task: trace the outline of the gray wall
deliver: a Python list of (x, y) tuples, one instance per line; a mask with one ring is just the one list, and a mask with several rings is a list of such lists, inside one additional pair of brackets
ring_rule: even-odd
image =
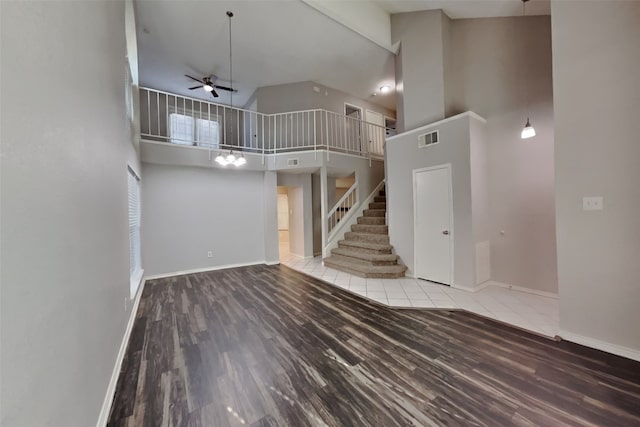
[[(263, 186), (264, 173), (258, 172), (208, 169), (191, 167), (151, 165), (144, 163), (143, 168), (142, 194), (143, 198), (142, 232), (143, 236), (143, 260), (146, 275), (153, 275), (236, 264), (261, 263), (265, 261), (265, 229), (263, 220), (265, 208), (264, 200), (268, 195)], [(213, 252), (213, 258), (206, 257), (208, 250)], [(274, 185), (274, 206), (277, 198)]]
[[(408, 274), (414, 274), (414, 216), (413, 193), (413, 170), (449, 163), (452, 170), (454, 250), (454, 284), (464, 287), (475, 287), (475, 247), (472, 218), (470, 150), (470, 120), (468, 114), (457, 118), (429, 128), (422, 128), (394, 137), (387, 142), (386, 151), (388, 218), (389, 234), (396, 253), (408, 268)], [(418, 148), (418, 134), (438, 129), (441, 143), (425, 148)]]
[[(343, 115), (345, 111), (344, 102), (363, 108), (363, 115), (367, 109), (380, 113), (388, 117), (396, 118), (395, 112), (368, 101), (357, 98), (344, 92), (309, 81), (281, 85), (260, 87), (255, 91), (255, 99), (257, 99), (257, 111), (268, 114), (313, 109), (323, 109)], [(319, 88), (319, 92), (314, 92), (314, 87)]]
[(321, 212), (322, 214), (321, 205), (321, 181), (320, 172), (312, 174), (312, 219), (313, 241), (313, 255), (317, 256), (322, 254), (322, 229)]
[(443, 49), (448, 42), (443, 41), (443, 36), (448, 36), (448, 19), (441, 10), (426, 11), (395, 14), (391, 16), (392, 43), (401, 42), (402, 54), (396, 57), (396, 71), (400, 71), (401, 95), (398, 100), (403, 105), (397, 109), (402, 114), (398, 116), (398, 127), (400, 131), (407, 131), (436, 121), (445, 117), (445, 88), (444, 84), (445, 56)]
[[(638, 142), (640, 101), (640, 2), (565, 2), (553, 1), (552, 7), (554, 97), (556, 151), (556, 199), (559, 284), (560, 300), (560, 327), (564, 331), (635, 350), (636, 357), (640, 357), (640, 311), (637, 306), (640, 299), (640, 223), (639, 219), (640, 203), (640, 146)], [(583, 196), (604, 196), (604, 211), (582, 211)]]
[[(473, 111), (487, 119), (487, 162), (490, 208), (491, 267), (493, 280), (542, 291), (557, 292), (556, 244), (555, 235), (553, 101), (550, 20), (548, 16), (475, 19), (452, 20), (451, 25), (452, 70), (447, 77), (448, 85), (453, 91), (450, 98), (452, 112)], [(530, 116), (537, 133), (536, 137), (525, 140), (519, 138), (526, 119), (526, 95), (530, 101)]]
[[(123, 2), (96, 1), (92, 2), (1, 2), (1, 50), (2, 54), (1, 183), (2, 200), (1, 215), (1, 334), (2, 406), (0, 422), (3, 426), (91, 426), (96, 424), (130, 313), (127, 164), (137, 168), (137, 156), (131, 142), (125, 108), (125, 19)], [(33, 81), (47, 81), (46, 90)]]
[(263, 178), (263, 210), (264, 253), (266, 263), (271, 264), (279, 262), (279, 238), (277, 228), (277, 173), (273, 171), (265, 171)]

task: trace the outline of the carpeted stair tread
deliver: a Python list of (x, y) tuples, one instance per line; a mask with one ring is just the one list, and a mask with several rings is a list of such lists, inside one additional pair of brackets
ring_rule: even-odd
[(388, 227), (385, 225), (375, 225), (359, 224), (355, 224), (351, 226), (351, 230), (354, 232), (366, 233), (377, 234), (388, 234)]
[(324, 266), (337, 269), (360, 277), (373, 278), (394, 278), (403, 277), (406, 270), (406, 266), (398, 265), (376, 266), (357, 264), (337, 258), (332, 257), (324, 258)]
[(381, 244), (389, 244), (389, 236), (384, 234), (361, 233), (359, 232), (345, 232), (345, 240), (355, 240), (374, 243)]
[(403, 278), (408, 267), (398, 264), (398, 256), (392, 253), (393, 249), (389, 242), (388, 228), (386, 224), (386, 194), (383, 188), (363, 212), (363, 216), (357, 218), (357, 224), (351, 225), (351, 231), (344, 233), (344, 240), (339, 240), (337, 248), (332, 249), (330, 257), (324, 259), (325, 266), (349, 273), (357, 276), (369, 278)]
[(386, 210), (386, 202), (372, 202), (370, 203), (369, 204), (369, 209), (378, 209), (387, 211)]
[(387, 244), (381, 244), (361, 241), (353, 240), (340, 240), (337, 245), (342, 248), (354, 248), (362, 252), (377, 254), (390, 254), (392, 251), (392, 246)]
[(385, 218), (383, 217), (363, 217), (365, 216), (357, 218), (357, 222), (358, 224), (371, 225), (386, 225), (385, 222)]
[(367, 209), (363, 211), (364, 216), (367, 217), (385, 217), (386, 211), (385, 209)]
[(359, 251), (357, 248), (336, 248), (331, 251), (331, 255), (346, 258), (356, 263), (372, 265), (392, 265), (397, 263), (398, 256), (394, 254), (373, 254)]

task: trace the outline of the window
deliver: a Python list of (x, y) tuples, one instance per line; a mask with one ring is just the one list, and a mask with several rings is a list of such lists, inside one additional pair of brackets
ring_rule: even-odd
[(141, 223), (140, 218), (140, 180), (130, 167), (128, 170), (128, 200), (129, 222), (130, 263), (130, 294), (132, 299), (135, 295), (142, 277), (141, 256), (141, 238), (140, 227)]
[(215, 148), (219, 148), (219, 136), (220, 132), (219, 125), (217, 120), (197, 119), (183, 114), (171, 113), (169, 117), (170, 121), (170, 142), (175, 144), (186, 145), (196, 145), (200, 147)]
[(170, 113), (170, 142), (175, 144), (186, 145), (193, 145), (194, 139), (194, 120), (192, 117), (175, 113)]
[(204, 119), (196, 119), (196, 131), (197, 145), (202, 147), (211, 148), (219, 148), (219, 125), (217, 121), (208, 120)]

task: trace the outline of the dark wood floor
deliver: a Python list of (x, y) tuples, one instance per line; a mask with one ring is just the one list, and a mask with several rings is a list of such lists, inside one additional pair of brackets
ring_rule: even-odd
[(451, 310), (399, 309), (385, 307), (282, 266), (255, 266), (154, 280), (146, 284), (119, 380), (108, 426), (393, 426), (397, 425), (522, 426), (596, 425), (605, 426), (640, 426), (640, 364), (573, 344), (549, 340), (467, 312)]

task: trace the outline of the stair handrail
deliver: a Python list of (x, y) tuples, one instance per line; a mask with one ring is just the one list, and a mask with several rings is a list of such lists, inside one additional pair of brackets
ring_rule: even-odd
[[(328, 235), (328, 240), (333, 236), (333, 232), (340, 221), (348, 217), (352, 210), (358, 207), (359, 203), (357, 190), (358, 186), (358, 182), (356, 180), (354, 183), (332, 208), (327, 215)], [(337, 219), (337, 213), (344, 203), (349, 200), (352, 202), (344, 215)]]

